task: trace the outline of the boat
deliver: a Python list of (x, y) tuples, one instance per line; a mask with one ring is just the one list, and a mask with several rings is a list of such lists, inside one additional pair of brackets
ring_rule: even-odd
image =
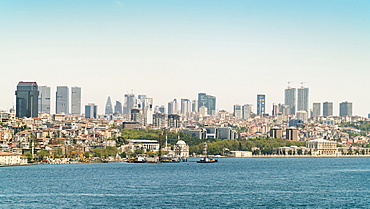
[(219, 161), (216, 159), (209, 158), (207, 157), (203, 157), (205, 158), (201, 158), (201, 159), (195, 162), (200, 163), (215, 163)]

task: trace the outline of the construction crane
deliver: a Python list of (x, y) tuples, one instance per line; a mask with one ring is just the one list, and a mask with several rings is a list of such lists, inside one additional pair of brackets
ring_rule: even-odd
[(288, 83), (288, 88), (290, 88), (290, 84), (294, 81), (290, 81), (286, 82)]
[(304, 83), (308, 83), (306, 82), (300, 82), (301, 86), (301, 88), (304, 88), (304, 85), (303, 87)]

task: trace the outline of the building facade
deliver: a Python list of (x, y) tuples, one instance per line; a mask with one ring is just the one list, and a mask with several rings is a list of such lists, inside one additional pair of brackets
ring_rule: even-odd
[(265, 95), (261, 94), (257, 95), (257, 113), (258, 115), (263, 114), (265, 114)]
[(81, 87), (72, 87), (71, 90), (71, 112), (72, 116), (80, 116), (81, 114)]
[(20, 118), (27, 117), (38, 117), (38, 107), (39, 95), (38, 86), (36, 82), (22, 82), (22, 81), (18, 83), (16, 93), (15, 91), (16, 99), (16, 117)]
[(69, 114), (69, 88), (66, 86), (57, 86), (56, 97), (56, 114), (60, 114), (62, 113)]
[(333, 102), (324, 102), (323, 105), (323, 116), (333, 116)]
[(296, 88), (287, 87), (289, 88), (285, 89), (285, 105), (288, 105), (289, 107), (289, 114), (295, 114), (296, 108)]
[(50, 96), (51, 88), (46, 86), (39, 86), (38, 88), (39, 92), (38, 103), (38, 109), (39, 113), (45, 113), (50, 114), (51, 109), (50, 108), (50, 98), (51, 100)]

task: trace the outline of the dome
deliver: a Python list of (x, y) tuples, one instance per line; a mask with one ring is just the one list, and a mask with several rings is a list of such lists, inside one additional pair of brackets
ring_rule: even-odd
[(186, 145), (186, 144), (183, 140), (179, 140), (176, 144), (177, 145)]

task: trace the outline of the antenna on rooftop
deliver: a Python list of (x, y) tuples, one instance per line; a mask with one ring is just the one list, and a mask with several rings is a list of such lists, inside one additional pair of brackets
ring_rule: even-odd
[(292, 87), (289, 85), (294, 81), (289, 81), (287, 82), (288, 84), (288, 88)]

